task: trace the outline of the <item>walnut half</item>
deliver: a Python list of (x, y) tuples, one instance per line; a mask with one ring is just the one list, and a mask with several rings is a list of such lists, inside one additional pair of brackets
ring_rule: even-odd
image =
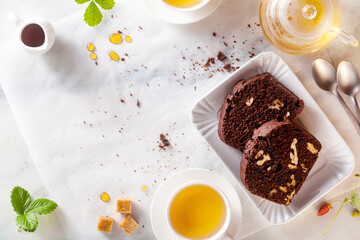
[(254, 99), (252, 96), (251, 98), (247, 100), (245, 104), (248, 106), (251, 106), (254, 100)]
[(313, 144), (308, 142), (307, 145), (306, 149), (307, 148), (312, 154), (317, 154), (318, 152), (319, 151), (315, 148)]
[(290, 152), (290, 155), (291, 163), (295, 165), (298, 165), (298, 154), (297, 150), (296, 145), (298, 141), (296, 138), (294, 138), (292, 143), (291, 145), (291, 149), (292, 149), (294, 153)]
[(284, 103), (282, 103), (279, 99), (275, 99), (273, 102), (273, 105), (269, 106), (270, 109), (274, 109), (281, 110), (281, 109), (284, 105)]

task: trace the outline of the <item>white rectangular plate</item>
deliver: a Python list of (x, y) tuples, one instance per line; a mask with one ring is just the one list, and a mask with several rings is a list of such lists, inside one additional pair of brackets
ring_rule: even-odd
[[(355, 165), (353, 155), (348, 146), (311, 96), (303, 86), (297, 77), (283, 60), (277, 55), (273, 53), (262, 53), (244, 65), (225, 80), (209, 93), (197, 102), (192, 111), (192, 120), (195, 126), (231, 173), (235, 176), (244, 191), (260, 212), (270, 223), (279, 224), (288, 222), (337, 185), (350, 175)], [(323, 147), (315, 164), (301, 189), (289, 206), (280, 205), (254, 195), (247, 191), (240, 179), (240, 161), (242, 156), (241, 152), (228, 146), (219, 139), (218, 132), (219, 112), (222, 106), (226, 94), (232, 92), (234, 84), (241, 79), (247, 79), (253, 76), (265, 72), (269, 72), (282, 84), (290, 90), (305, 102), (305, 107), (298, 120), (299, 124), (316, 137), (321, 143)]]

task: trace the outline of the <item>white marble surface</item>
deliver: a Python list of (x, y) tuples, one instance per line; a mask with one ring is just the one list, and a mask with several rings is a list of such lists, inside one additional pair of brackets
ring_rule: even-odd
[[(2, 129), (1, 139), (2, 146), (7, 146), (8, 151), (2, 151), (1, 161), (5, 163), (5, 168), (1, 168), (4, 188), (1, 188), (1, 195), (2, 199), (9, 199), (9, 192), (13, 185), (21, 185), (27, 188), (34, 193), (34, 197), (44, 196), (48, 196), (45, 191), (41, 186), (39, 178), (36, 179), (36, 171), (31, 166), (24, 168), (24, 159), (30, 159), (21, 137), (16, 128), (11, 115), (3, 97), (1, 107), (3, 113), (1, 120), (6, 128)], [(280, 226), (272, 227), (267, 230), (262, 231), (249, 238), (256, 239), (272, 236), (274, 240), (282, 237), (302, 239), (309, 239), (310, 236), (317, 240), (334, 212), (322, 218), (315, 217), (315, 213), (318, 206), (315, 205), (293, 221), (288, 224)], [(348, 143), (359, 160), (358, 139), (354, 132), (336, 100), (329, 98), (328, 94), (320, 92), (314, 85), (308, 73), (303, 73), (303, 69), (300, 65), (293, 64), (295, 67), (294, 71), (301, 76), (306, 76), (302, 79), (305, 86), (315, 98)], [(22, 238), (26, 237), (41, 238), (56, 238), (54, 239), (66, 238), (59, 227), (55, 215), (48, 217), (44, 217), (44, 222), (43, 228), (33, 235), (25, 233), (20, 233), (16, 232), (16, 227), (13, 221), (14, 215), (11, 211), (10, 203), (7, 201), (1, 201), (1, 208), (7, 214), (1, 215), (0, 222), (0, 237), (9, 238)], [(42, 16), (55, 20), (57, 13), (59, 18), (62, 11), (64, 17), (76, 8), (64, 3), (57, 3), (54, 1), (47, 1), (45, 5), (40, 1), (35, 1), (31, 4), (27, 5), (20, 1), (14, 1), (8, 4), (0, 11), (7, 11), (17, 6), (20, 14), (23, 10), (25, 14), (29, 14), (29, 9), (33, 8), (35, 12), (43, 8), (45, 12), (51, 9), (57, 9), (52, 14), (46, 13)], [(327, 237), (337, 239), (347, 233), (347, 236), (355, 238), (357, 232), (355, 229), (356, 223), (356, 219), (351, 219), (349, 215), (350, 207), (339, 216), (339, 218)], [(219, 162), (214, 159), (211, 165), (203, 165), (226, 175)], [(207, 157), (214, 158), (208, 150), (204, 147), (196, 152), (199, 159)], [(295, 57), (283, 55), (287, 58), (290, 64), (296, 61), (301, 60), (310, 63), (307, 57)], [(1, 19), (1, 29), (5, 28), (9, 30), (9, 35), (15, 33), (6, 23), (3, 18), (7, 14), (2, 14)], [(206, 86), (199, 83), (197, 95), (200, 96), (206, 92)], [(12, 37), (7, 35), (5, 39), (1, 39), (2, 49), (7, 45), (3, 44)], [(147, 225), (143, 233), (149, 234), (151, 225)], [(160, 172), (161, 178), (171, 171), (164, 170)], [(354, 58), (358, 49), (346, 56)], [(329, 56), (336, 62), (338, 61), (338, 55), (333, 55)], [(359, 26), (354, 24), (354, 28), (348, 31), (358, 31)], [(153, 136), (151, 145), (156, 143), (157, 137)], [(305, 228), (309, 230), (305, 236), (303, 229)], [(224, 1), (224, 4), (229, 4), (233, 1)], [(355, 0), (352, 6), (358, 6)], [(65, 208), (59, 211), (70, 211)], [(150, 233), (147, 238), (153, 238)], [(329, 198), (335, 197), (330, 193)], [(154, 20), (157, 24), (163, 24), (155, 20)], [(326, 55), (326, 51), (319, 54)], [(179, 145), (184, 143), (179, 140)], [(310, 59), (316, 57), (311, 55)], [(187, 28), (180, 28), (187, 31)], [(51, 223), (47, 226), (44, 223)], [(150, 190), (155, 190), (156, 186)], [(247, 26), (244, 22), (243, 27)], [(188, 29), (194, 29), (192, 26)], [(245, 224), (247, 219), (245, 215)], [(65, 225), (70, 223), (64, 222)], [(202, 155), (206, 152), (206, 156)], [(328, 105), (330, 101), (331, 106)], [(13, 142), (17, 144), (10, 144)], [(230, 176), (227, 177), (232, 180)]]

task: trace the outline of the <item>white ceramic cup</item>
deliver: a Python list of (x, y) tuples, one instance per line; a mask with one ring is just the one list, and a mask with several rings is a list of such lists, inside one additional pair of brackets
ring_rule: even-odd
[(228, 200), (224, 193), (216, 187), (215, 186), (204, 181), (193, 181), (185, 183), (175, 190), (168, 201), (167, 206), (167, 221), (170, 227), (174, 233), (177, 237), (177, 239), (186, 240), (192, 240), (179, 234), (174, 228), (171, 222), (170, 217), (170, 208), (175, 197), (183, 190), (188, 187), (196, 185), (204, 185), (209, 187), (216, 191), (219, 194), (223, 201), (225, 206), (225, 214), (226, 214), (221, 227), (219, 230), (209, 237), (205, 238), (196, 238), (197, 240), (201, 239), (202, 240), (214, 240), (222, 238), (223, 239), (233, 239), (233, 237), (228, 234), (227, 230), (229, 226), (231, 217), (230, 205)]
[(210, 0), (203, 0), (199, 3), (194, 6), (185, 8), (183, 7), (177, 7), (170, 4), (169, 4), (163, 0), (158, 0), (163, 2), (163, 4), (172, 9), (183, 12), (192, 12), (198, 10), (202, 8), (210, 2)]
[[(15, 14), (11, 12), (11, 13), (8, 14), (8, 19), (16, 25), (19, 29), (19, 34), (18, 36), (20, 43), (24, 50), (32, 54), (40, 55), (45, 53), (50, 50), (53, 45), (55, 41), (55, 32), (54, 28), (51, 23), (45, 20), (37, 18), (26, 20), (21, 19), (20, 17)], [(39, 25), (42, 29), (44, 33), (45, 37), (44, 42), (41, 46), (36, 47), (32, 47), (25, 44), (22, 39), (21, 36), (23, 31), (26, 26), (30, 25), (31, 24), (35, 24)]]

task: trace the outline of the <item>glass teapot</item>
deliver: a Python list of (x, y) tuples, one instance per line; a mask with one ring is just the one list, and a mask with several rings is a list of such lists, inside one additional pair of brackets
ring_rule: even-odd
[(303, 54), (309, 54), (319, 50), (328, 44), (332, 39), (337, 38), (343, 42), (356, 48), (359, 42), (352, 36), (344, 32), (339, 28), (340, 18), (340, 10), (336, 0), (262, 0), (260, 7), (260, 21), (264, 33), (271, 43), (279, 49), (285, 52), (298, 55)]

